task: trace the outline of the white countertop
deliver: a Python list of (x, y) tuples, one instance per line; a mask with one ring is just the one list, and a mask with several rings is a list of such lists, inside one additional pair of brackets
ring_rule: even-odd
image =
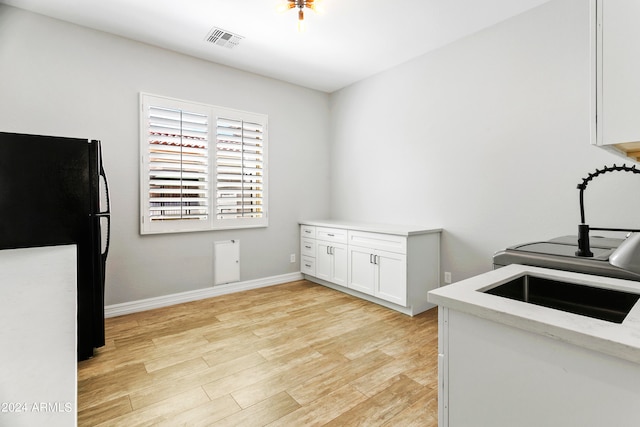
[(530, 274), (540, 277), (603, 288), (625, 291), (640, 294), (640, 282), (616, 279), (549, 269), (512, 264), (429, 292), (428, 301), (441, 306), (567, 342), (579, 346), (634, 362), (640, 364), (640, 300), (632, 309), (622, 324), (610, 322), (483, 293), (481, 291), (509, 281), (525, 274)]
[(331, 220), (304, 220), (299, 222), (299, 224), (304, 225), (348, 229), (357, 231), (374, 232), (380, 233), (406, 236), (422, 234), (437, 233), (441, 232), (443, 228), (432, 228), (416, 225), (381, 224), (351, 221)]
[(76, 307), (77, 303), (76, 278), (76, 245), (58, 246), (0, 250), (0, 342), (2, 346), (0, 353), (0, 402), (4, 405), (0, 414), (0, 425), (23, 426), (76, 426), (77, 401)]

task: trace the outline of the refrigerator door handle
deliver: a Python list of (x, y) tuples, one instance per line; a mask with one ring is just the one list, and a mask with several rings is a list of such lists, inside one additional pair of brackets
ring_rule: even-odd
[(105, 171), (103, 167), (102, 156), (101, 151), (100, 153), (99, 174), (104, 180), (106, 197), (106, 211), (100, 213), (104, 213), (109, 214), (110, 212), (110, 194), (108, 182), (107, 177)]
[[(101, 213), (95, 215), (98, 219), (99, 222), (103, 217), (107, 220), (107, 225), (106, 242), (104, 252), (100, 253), (103, 259), (103, 264), (106, 260), (106, 258), (109, 250), (110, 242), (111, 227), (110, 220), (110, 215), (111, 214), (109, 212)], [(102, 223), (100, 222), (100, 226)]]
[(103, 260), (102, 258), (103, 265), (106, 261), (106, 258), (109, 250), (110, 242), (111, 229), (110, 218), (110, 194), (108, 182), (106, 174), (103, 165), (101, 145), (98, 146), (99, 154), (99, 175), (103, 178), (104, 182), (105, 189), (106, 203), (106, 210), (98, 214), (99, 220), (103, 217), (107, 219), (107, 229), (105, 250), (102, 254)]

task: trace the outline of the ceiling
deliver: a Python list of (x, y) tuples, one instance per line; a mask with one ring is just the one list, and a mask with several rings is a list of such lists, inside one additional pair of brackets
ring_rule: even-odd
[[(218, 63), (326, 92), (332, 92), (357, 81), (402, 63), (544, 3), (550, 0), (322, 0), (323, 13), (305, 12), (306, 32), (297, 32), (297, 11), (276, 12), (283, 0), (0, 0), (2, 3)], [(243, 37), (237, 46), (230, 49), (205, 41), (214, 26)]]

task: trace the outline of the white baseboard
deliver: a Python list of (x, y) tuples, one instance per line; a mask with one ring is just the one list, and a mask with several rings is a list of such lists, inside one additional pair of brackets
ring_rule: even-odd
[(199, 300), (241, 291), (276, 285), (304, 279), (300, 272), (281, 275), (258, 279), (213, 286), (208, 288), (201, 289), (163, 296), (105, 306), (105, 318), (114, 317), (173, 305), (181, 303)]
[(410, 316), (414, 316), (435, 307), (437, 305), (427, 302), (418, 306), (411, 305), (406, 307), (364, 293), (320, 279), (315, 277), (304, 274), (303, 278), (312, 282), (317, 283), (330, 288), (383, 306)]

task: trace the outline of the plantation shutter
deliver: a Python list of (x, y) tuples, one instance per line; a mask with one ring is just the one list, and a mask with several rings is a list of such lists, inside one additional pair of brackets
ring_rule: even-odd
[(140, 97), (140, 155), (141, 159), (140, 178), (140, 234), (191, 232), (268, 226), (267, 162), (268, 128), (268, 115), (142, 93)]
[(254, 121), (246, 121), (242, 119), (226, 117), (218, 117), (216, 121), (216, 218), (221, 220), (247, 218), (261, 218), (265, 215), (264, 208), (265, 175), (264, 170), (265, 155), (264, 124)]
[(150, 222), (157, 222), (181, 220), (207, 220), (209, 215), (209, 167), (208, 144), (209, 138), (208, 115), (179, 109), (154, 106), (148, 106), (148, 215)]

